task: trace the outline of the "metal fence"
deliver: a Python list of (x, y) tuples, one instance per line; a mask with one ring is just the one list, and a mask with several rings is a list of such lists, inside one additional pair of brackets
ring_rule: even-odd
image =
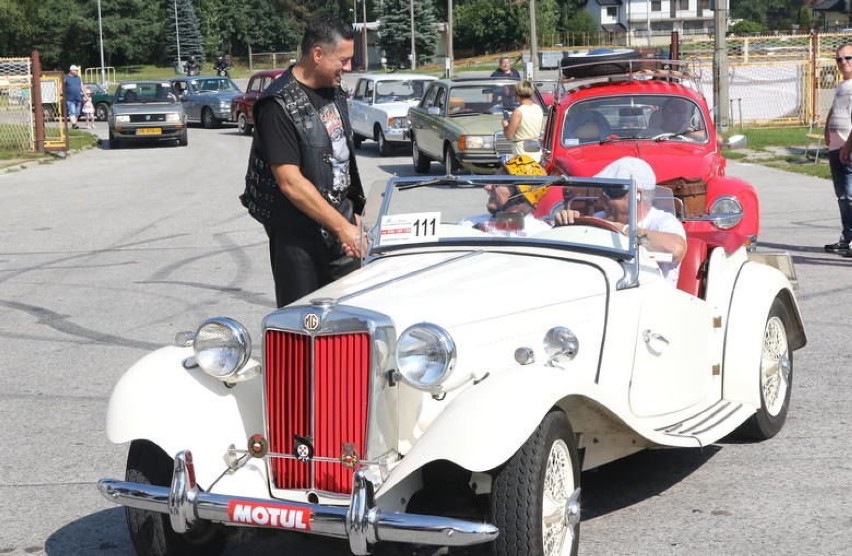
[[(834, 59), (836, 47), (852, 41), (852, 34), (842, 33), (805, 35), (773, 35), (750, 37), (730, 37), (726, 39), (730, 104), (728, 108), (731, 124), (758, 126), (808, 125), (812, 122), (824, 120), (831, 106), (835, 88), (840, 79)], [(687, 39), (680, 42), (681, 59), (692, 61), (699, 72), (701, 87), (709, 103), (713, 106), (713, 41), (691, 41)]]
[(32, 66), (29, 58), (0, 58), (0, 149), (27, 151), (34, 150), (34, 132), (32, 112), (31, 86), (32, 78)]

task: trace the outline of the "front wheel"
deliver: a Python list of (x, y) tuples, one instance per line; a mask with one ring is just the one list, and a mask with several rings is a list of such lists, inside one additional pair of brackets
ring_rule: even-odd
[(391, 149), (381, 129), (377, 127), (376, 134), (376, 140), (378, 144), (378, 151), (381, 156), (389, 156)]
[[(183, 534), (176, 533), (171, 527), (168, 514), (126, 507), (126, 518), (131, 539), (137, 554), (141, 556), (213, 556), (222, 553), (226, 539), (222, 526), (206, 521), (196, 521), (190, 530)], [(157, 445), (145, 440), (136, 440), (131, 443), (128, 455), (126, 477), (126, 481), (159, 486), (170, 486), (174, 462)]]
[(187, 130), (183, 130), (183, 132), (179, 135), (178, 140), (179, 147), (180, 146), (188, 146), (188, 134)]
[(211, 109), (205, 107), (202, 112), (201, 117), (201, 122), (203, 127), (209, 129), (217, 127), (218, 121), (215, 117)]
[(501, 534), (493, 543), (493, 551), (496, 556), (517, 556), (523, 554), (532, 554), (546, 556), (576, 556), (579, 543), (580, 511), (580, 466), (574, 434), (567, 416), (563, 412), (556, 411), (548, 414), (526, 442), (495, 475), (492, 482), (491, 517)]
[(444, 156), (444, 160), (445, 170), (448, 175), (452, 174), (453, 175), (460, 173), (460, 165), (456, 156), (451, 146), (447, 145), (445, 148)]
[(774, 437), (782, 428), (786, 420), (791, 396), (793, 373), (793, 355), (788, 343), (788, 328), (791, 321), (788, 310), (781, 300), (776, 298), (771, 307), (765, 326), (759, 371), (760, 407), (757, 411), (739, 430), (741, 436), (753, 440), (764, 440)]

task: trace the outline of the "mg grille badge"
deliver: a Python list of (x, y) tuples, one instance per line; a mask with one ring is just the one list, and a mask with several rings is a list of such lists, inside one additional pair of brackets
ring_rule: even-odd
[(320, 319), (318, 315), (314, 313), (309, 313), (304, 317), (303, 324), (304, 328), (309, 331), (314, 331), (318, 329), (320, 323)]

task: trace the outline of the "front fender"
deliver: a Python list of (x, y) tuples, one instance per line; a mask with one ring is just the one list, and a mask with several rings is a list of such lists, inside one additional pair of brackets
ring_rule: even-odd
[(158, 445), (172, 458), (179, 450), (190, 449), (193, 453), (198, 483), (203, 486), (209, 485), (224, 469), (225, 463), (223, 457), (231, 444), (243, 450), (250, 435), (263, 432), (262, 400), (262, 380), (255, 378), (228, 388), (220, 381), (211, 377), (198, 368), (184, 369), (182, 362), (193, 353), (190, 348), (166, 347), (145, 356), (130, 368), (120, 379), (112, 393), (107, 411), (106, 428), (109, 441), (122, 443), (137, 439), (146, 439)]
[(763, 264), (748, 261), (742, 266), (734, 288), (725, 336), (723, 398), (727, 400), (738, 401), (760, 407), (761, 402), (759, 373), (765, 326), (773, 301), (779, 297), (784, 302), (791, 320), (788, 341), (791, 351), (805, 346), (806, 338), (799, 308), (788, 280), (779, 270)]
[(398, 466), (394, 468), (381, 488), (384, 493), (409, 475), (430, 462), (440, 460), (448, 460), (469, 471), (485, 471), (495, 468), (509, 459), (531, 435), (549, 410), (569, 395), (586, 395), (583, 388), (578, 386), (575, 372), (551, 367), (529, 366), (506, 369), (492, 374), (477, 385), (471, 387), (454, 398), (417, 441)]

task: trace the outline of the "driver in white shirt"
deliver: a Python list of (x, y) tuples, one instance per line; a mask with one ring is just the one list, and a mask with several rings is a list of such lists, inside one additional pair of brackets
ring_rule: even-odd
[[(671, 285), (677, 286), (680, 263), (686, 254), (686, 234), (682, 224), (673, 214), (653, 207), (654, 190), (656, 189), (656, 177), (651, 167), (643, 160), (632, 157), (624, 157), (611, 163), (594, 177), (630, 179), (636, 183), (638, 199), (637, 206), (637, 236), (648, 251), (669, 253), (672, 260), (658, 262), (663, 275)], [(623, 224), (623, 232), (627, 231), (629, 205), (626, 191), (616, 188), (608, 189), (604, 188), (601, 195), (606, 209), (594, 216)], [(555, 215), (555, 225), (569, 225), (574, 223), (580, 212), (572, 209), (563, 209)]]

